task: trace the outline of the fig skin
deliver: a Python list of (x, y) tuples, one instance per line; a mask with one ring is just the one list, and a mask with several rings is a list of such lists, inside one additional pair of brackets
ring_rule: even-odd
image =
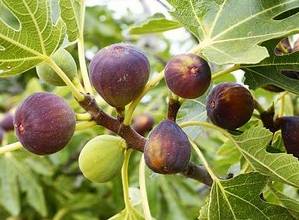
[(206, 108), (209, 119), (215, 124), (225, 129), (233, 130), (243, 125), (248, 122), (251, 117), (254, 110), (254, 101), (252, 96), (248, 90), (244, 87), (236, 83), (223, 83), (216, 86), (211, 92), (208, 97), (207, 104)]
[[(76, 77), (77, 73), (77, 66), (71, 54), (66, 50), (62, 48), (58, 50), (50, 57), (55, 61), (55, 62), (64, 72), (68, 77), (71, 81), (72, 80)], [(36, 67), (37, 73), (40, 79), (45, 82), (51, 85), (56, 86), (63, 86), (67, 85), (65, 83), (59, 76), (49, 65), (45, 63), (41, 63)]]
[(292, 154), (296, 157), (299, 158), (299, 116), (286, 116), (284, 117), (278, 118), (276, 122), (279, 126), (281, 130), (282, 136), (282, 137), (287, 153)]
[(75, 130), (76, 120), (74, 112), (62, 98), (52, 94), (43, 92), (44, 93), (36, 93), (28, 97), (17, 109), (15, 115), (14, 125), (16, 129), (16, 134), (19, 140), (26, 149), (31, 152), (40, 155), (45, 155), (57, 152), (66, 146), (72, 137)]
[(95, 55), (90, 64), (89, 68), (91, 81), (96, 90), (108, 104), (114, 107), (122, 109), (129, 103), (141, 94), (149, 78), (150, 66), (148, 59), (143, 53), (136, 48), (130, 45), (120, 43), (111, 45), (102, 49)]
[(14, 122), (14, 117), (12, 113), (6, 113), (3, 118), (0, 122), (0, 126), (3, 130), (7, 132), (15, 130), (14, 129), (14, 125), (13, 120)]
[(145, 161), (148, 167), (157, 173), (164, 174), (172, 174), (184, 171), (188, 164), (190, 159), (191, 153), (191, 145), (186, 134), (184, 132), (176, 123), (170, 120), (164, 120), (156, 127), (153, 130), (150, 134), (149, 138), (146, 143), (144, 150), (144, 155)]
[(154, 118), (149, 114), (145, 113), (137, 115), (133, 118), (133, 122), (132, 126), (134, 130), (138, 133), (143, 136), (148, 132), (152, 130), (153, 127), (155, 122), (154, 123)]
[(86, 178), (93, 182), (103, 183), (108, 181), (115, 177), (120, 172), (124, 159), (124, 151), (126, 146), (125, 140), (119, 137), (110, 135), (102, 135), (94, 138), (87, 143), (82, 150), (79, 156), (79, 166), (81, 171)]
[(198, 56), (193, 54), (182, 54), (174, 57), (168, 62), (165, 68), (164, 75), (165, 73), (165, 80), (168, 87), (173, 93), (183, 98), (189, 99), (193, 99), (199, 97), (204, 94), (209, 87), (211, 80), (211, 72), (210, 68), (208, 64), (205, 60)]

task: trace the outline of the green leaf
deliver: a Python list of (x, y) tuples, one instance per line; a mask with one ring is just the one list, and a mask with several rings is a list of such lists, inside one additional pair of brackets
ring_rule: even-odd
[(145, 21), (142, 23), (138, 25), (132, 26), (129, 31), (130, 34), (136, 34), (134, 35), (143, 34), (147, 34), (151, 33), (164, 32), (166, 31), (175, 29), (183, 27), (181, 25), (181, 24), (176, 21), (166, 19), (165, 16), (159, 13), (150, 17)]
[(238, 147), (242, 154), (251, 166), (256, 170), (261, 173), (274, 179), (299, 188), (299, 160), (292, 155), (284, 153), (268, 153), (266, 150), (267, 145), (268, 145), (272, 138), (272, 133), (268, 130), (264, 128), (260, 127), (254, 127), (248, 130), (247, 130), (241, 135), (235, 137), (236, 142)]
[(295, 33), (299, 31), (298, 24), (299, 14), (278, 20), (272, 19), (284, 12), (299, 7), (299, 1), (295, 0), (275, 0), (271, 1), (263, 0), (251, 0), (247, 1), (233, 0), (167, 0), (175, 8), (171, 13), (176, 19), (200, 40), (200, 44), (197, 52), (199, 52), (211, 62), (218, 64), (226, 64), (230, 63), (241, 64), (248, 64), (257, 63), (269, 56), (267, 49), (259, 44), (271, 39), (277, 38)]
[(14, 29), (2, 20), (0, 20), (0, 75), (1, 77), (18, 74), (32, 68), (44, 60), (58, 48), (64, 37), (65, 28), (64, 24), (60, 18), (59, 18), (54, 25), (51, 16), (51, 9), (47, 0), (41, 0), (37, 1), (27, 0), (18, 1), (18, 3), (14, 0), (3, 0), (2, 2), (8, 9), (18, 20), (20, 24), (20, 29), (18, 30)]
[(19, 214), (21, 210), (20, 199), (20, 194), (18, 186), (17, 175), (17, 174), (13, 167), (10, 166), (9, 160), (5, 159), (9, 156), (5, 155), (0, 157), (0, 165), (1, 169), (0, 176), (0, 202), (3, 206), (11, 215), (15, 216)]
[(82, 6), (82, 1), (78, 0), (60, 0), (59, 3), (61, 10), (61, 16), (66, 25), (68, 38), (69, 41), (74, 41), (79, 38), (79, 34), (81, 23), (81, 19), (80, 10)]
[(242, 65), (241, 69), (245, 71), (245, 79), (246, 77), (245, 83), (249, 85), (251, 89), (255, 89), (269, 84), (274, 85), (299, 95), (299, 89), (298, 80), (290, 78), (280, 73), (284, 70), (289, 70), (294, 71), (299, 70), (299, 52), (287, 54), (282, 56), (276, 56), (274, 52), (276, 46), (279, 40), (275, 39), (277, 40), (272, 40), (267, 42), (262, 45), (267, 47), (270, 54), (270, 57), (257, 64), (251, 65)]
[(282, 205), (287, 208), (292, 215), (297, 219), (299, 219), (299, 201), (292, 198), (272, 188), (271, 187), (271, 192), (278, 198), (281, 204)]
[(42, 188), (37, 181), (35, 176), (33, 174), (30, 169), (11, 155), (11, 156), (7, 158), (9, 163), (12, 168), (17, 173), (20, 186), (21, 190), (25, 192), (26, 194), (28, 203), (37, 211), (40, 215), (45, 216), (47, 215), (47, 209), (45, 201), (44, 194)]
[(232, 179), (228, 180), (217, 181), (213, 183), (208, 203), (202, 208), (199, 219), (207, 219), (211, 220), (218, 219), (260, 219), (258, 220), (267, 219), (286, 219), (284, 220), (293, 219), (292, 217), (285, 208), (265, 202), (260, 197), (261, 192), (267, 183), (268, 178), (258, 173), (250, 173), (246, 174), (242, 174)]

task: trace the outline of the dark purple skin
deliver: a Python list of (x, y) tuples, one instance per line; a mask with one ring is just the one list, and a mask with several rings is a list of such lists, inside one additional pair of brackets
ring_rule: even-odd
[(57, 152), (66, 146), (72, 137), (75, 130), (76, 121), (75, 114), (73, 111), (63, 99), (55, 95), (48, 93), (35, 93), (27, 98), (18, 108), (15, 114), (15, 119), (14, 123), (16, 130), (16, 134), (19, 140), (26, 149), (31, 152), (40, 155), (45, 155)]
[(208, 97), (207, 105), (206, 107), (208, 116), (211, 121), (215, 124), (225, 129), (232, 130), (242, 126), (251, 118), (254, 108), (254, 103), (253, 98), (248, 90), (244, 87), (236, 83), (223, 83), (216, 86), (212, 91)]
[(107, 103), (116, 108), (123, 108), (134, 99), (141, 94), (149, 78), (150, 66), (148, 59), (141, 51), (132, 46), (124, 44), (113, 44), (111, 46), (101, 49), (92, 60), (90, 64), (90, 77), (93, 85), (97, 91)]
[(2, 144), (3, 139), (5, 131), (1, 128), (0, 129), (0, 144)]
[(154, 118), (149, 114), (145, 113), (137, 115), (133, 118), (133, 122), (132, 126), (134, 130), (138, 133), (143, 136), (153, 128), (154, 124)]
[(6, 113), (3, 118), (0, 122), (0, 127), (2, 127), (4, 131), (5, 130), (6, 132), (10, 131), (13, 131), (14, 130), (14, 126), (13, 121), (14, 121), (14, 117), (12, 113)]
[(191, 145), (186, 134), (184, 132), (176, 123), (170, 120), (164, 120), (152, 131), (147, 141), (144, 149), (144, 153), (145, 161), (148, 167), (157, 173), (166, 174), (172, 174), (176, 173), (181, 172), (185, 169), (189, 162), (191, 154)]
[(287, 153), (292, 154), (296, 157), (299, 158), (299, 116), (285, 116), (287, 117), (282, 117), (277, 120), (277, 122), (279, 125), (281, 129), (282, 135), (282, 137)]
[(182, 54), (174, 57), (168, 62), (166, 66), (164, 71), (166, 83), (169, 89), (175, 94), (183, 98), (189, 99), (193, 99), (198, 97), (205, 93), (209, 86), (211, 81), (211, 73), (210, 68), (208, 64), (205, 60), (198, 56), (193, 54)]

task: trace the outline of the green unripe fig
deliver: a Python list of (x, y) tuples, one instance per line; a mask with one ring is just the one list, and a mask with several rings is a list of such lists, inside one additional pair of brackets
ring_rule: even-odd
[(110, 180), (114, 177), (120, 172), (124, 159), (124, 152), (126, 145), (125, 141), (122, 138), (110, 135), (101, 135), (90, 140), (84, 147), (81, 152), (79, 156), (79, 165), (80, 169), (85, 177), (91, 181), (101, 183), (106, 182)]
[[(65, 49), (61, 48), (62, 49), (57, 50), (51, 57), (54, 61), (64, 72), (70, 80), (74, 79), (77, 73), (77, 68), (76, 63), (73, 58), (71, 54), (67, 51)], [(64, 82), (59, 76), (49, 65), (44, 62), (37, 66), (37, 73), (40, 79), (49, 84), (56, 86), (65, 86)]]

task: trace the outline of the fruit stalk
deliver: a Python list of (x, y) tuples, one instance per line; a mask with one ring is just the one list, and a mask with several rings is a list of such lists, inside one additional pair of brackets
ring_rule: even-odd
[[(108, 115), (99, 108), (94, 98), (89, 95), (85, 95), (84, 100), (79, 103), (85, 110), (91, 114), (92, 118), (97, 124), (102, 126), (116, 133), (120, 136), (125, 139), (129, 147), (135, 150), (142, 152), (144, 151), (144, 147), (147, 139), (140, 135), (129, 126), (120, 123), (117, 119), (112, 117)], [(202, 166), (198, 166), (192, 163), (189, 163), (185, 170), (181, 174), (186, 177), (194, 179), (204, 183), (204, 184), (211, 185), (212, 180), (206, 170)]]
[(172, 98), (174, 97), (170, 97), (168, 107), (168, 116), (167, 116), (169, 120), (171, 120), (175, 122), (176, 120), (177, 114), (181, 106), (181, 104), (179, 100), (177, 99)]

